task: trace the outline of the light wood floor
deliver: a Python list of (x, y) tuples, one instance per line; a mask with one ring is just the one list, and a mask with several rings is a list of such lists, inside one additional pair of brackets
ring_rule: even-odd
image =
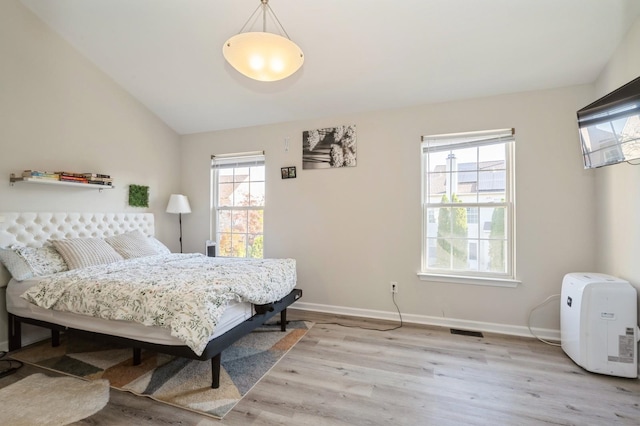
[[(640, 425), (640, 380), (599, 375), (587, 372), (573, 363), (561, 350), (533, 339), (487, 334), (482, 338), (451, 334), (447, 328), (405, 325), (402, 329), (386, 332), (365, 330), (321, 323), (328, 322), (385, 328), (396, 324), (291, 310), (288, 318), (316, 321), (316, 325), (306, 335), (267, 376), (263, 378), (223, 420), (219, 421), (124, 392), (111, 390), (109, 405), (98, 413), (76, 424), (83, 425), (357, 425)], [(39, 370), (26, 365), (18, 373), (0, 380), (1, 387)]]

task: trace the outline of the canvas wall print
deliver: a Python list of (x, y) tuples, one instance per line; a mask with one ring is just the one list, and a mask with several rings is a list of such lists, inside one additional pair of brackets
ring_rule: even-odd
[(336, 127), (304, 131), (303, 134), (303, 169), (317, 169), (326, 168), (349, 167), (356, 166), (356, 125), (345, 125)]

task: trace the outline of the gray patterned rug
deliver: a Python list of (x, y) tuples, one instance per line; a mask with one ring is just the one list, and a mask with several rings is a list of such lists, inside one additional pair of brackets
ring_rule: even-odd
[(0, 390), (0, 415), (2, 424), (15, 426), (52, 425), (66, 425), (81, 420), (98, 412), (109, 402), (109, 383), (105, 380), (94, 380), (90, 381), (69, 377), (51, 377), (37, 372), (1, 389)]
[(211, 361), (198, 361), (146, 351), (142, 351), (142, 363), (137, 366), (132, 366), (132, 349), (94, 343), (72, 335), (68, 337), (63, 334), (60, 347), (52, 348), (49, 341), (40, 342), (10, 354), (12, 358), (35, 365), (86, 379), (107, 379), (112, 387), (155, 399), (162, 402), (222, 419), (242, 398), (310, 329), (313, 323), (301, 321), (291, 321), (287, 326), (287, 332), (281, 332), (279, 326), (266, 326), (258, 329), (239, 340), (222, 353), (220, 383), (220, 388), (211, 390)]

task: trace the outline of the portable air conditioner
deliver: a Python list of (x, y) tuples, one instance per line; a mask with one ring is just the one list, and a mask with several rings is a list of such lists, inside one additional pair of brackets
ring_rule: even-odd
[(640, 334), (637, 323), (637, 293), (634, 287), (626, 281), (608, 275), (595, 273), (569, 273), (563, 279), (561, 295), (561, 346), (564, 351), (574, 362), (588, 371), (609, 375), (632, 378), (638, 377), (637, 353), (637, 344)]

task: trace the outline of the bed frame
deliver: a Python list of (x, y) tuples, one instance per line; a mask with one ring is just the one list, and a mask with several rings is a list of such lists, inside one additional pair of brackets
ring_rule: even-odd
[[(22, 324), (30, 324), (51, 329), (53, 346), (58, 346), (60, 342), (60, 332), (73, 333), (90, 339), (122, 345), (133, 348), (133, 365), (140, 365), (142, 349), (198, 360), (211, 360), (212, 370), (212, 388), (218, 388), (220, 384), (220, 371), (221, 353), (240, 338), (248, 334), (279, 313), (281, 331), (286, 331), (286, 309), (302, 296), (302, 290), (294, 289), (286, 296), (280, 300), (266, 305), (254, 305), (255, 315), (210, 341), (201, 355), (197, 355), (187, 346), (164, 345), (88, 331), (24, 317), (8, 314), (9, 352), (22, 348)], [(7, 247), (16, 244), (38, 247), (51, 238), (106, 237), (134, 230), (138, 230), (149, 236), (154, 235), (154, 217), (149, 213), (1, 213), (5, 218), (5, 222), (0, 223), (0, 247)], [(6, 286), (8, 276), (4, 267), (0, 267), (0, 287)]]
[(116, 344), (133, 348), (133, 364), (138, 366), (141, 362), (141, 349), (198, 360), (211, 360), (212, 372), (212, 388), (218, 388), (220, 384), (220, 375), (221, 353), (239, 339), (263, 324), (280, 312), (280, 331), (286, 331), (286, 308), (302, 296), (302, 290), (294, 289), (287, 296), (276, 302), (265, 305), (254, 305), (256, 313), (248, 319), (219, 336), (209, 341), (202, 354), (198, 356), (187, 346), (162, 345), (105, 334), (67, 327), (56, 324), (8, 314), (9, 342), (9, 352), (22, 348), (21, 324), (24, 323), (49, 328), (52, 332), (52, 346), (59, 346), (61, 331), (75, 334), (88, 339)]

